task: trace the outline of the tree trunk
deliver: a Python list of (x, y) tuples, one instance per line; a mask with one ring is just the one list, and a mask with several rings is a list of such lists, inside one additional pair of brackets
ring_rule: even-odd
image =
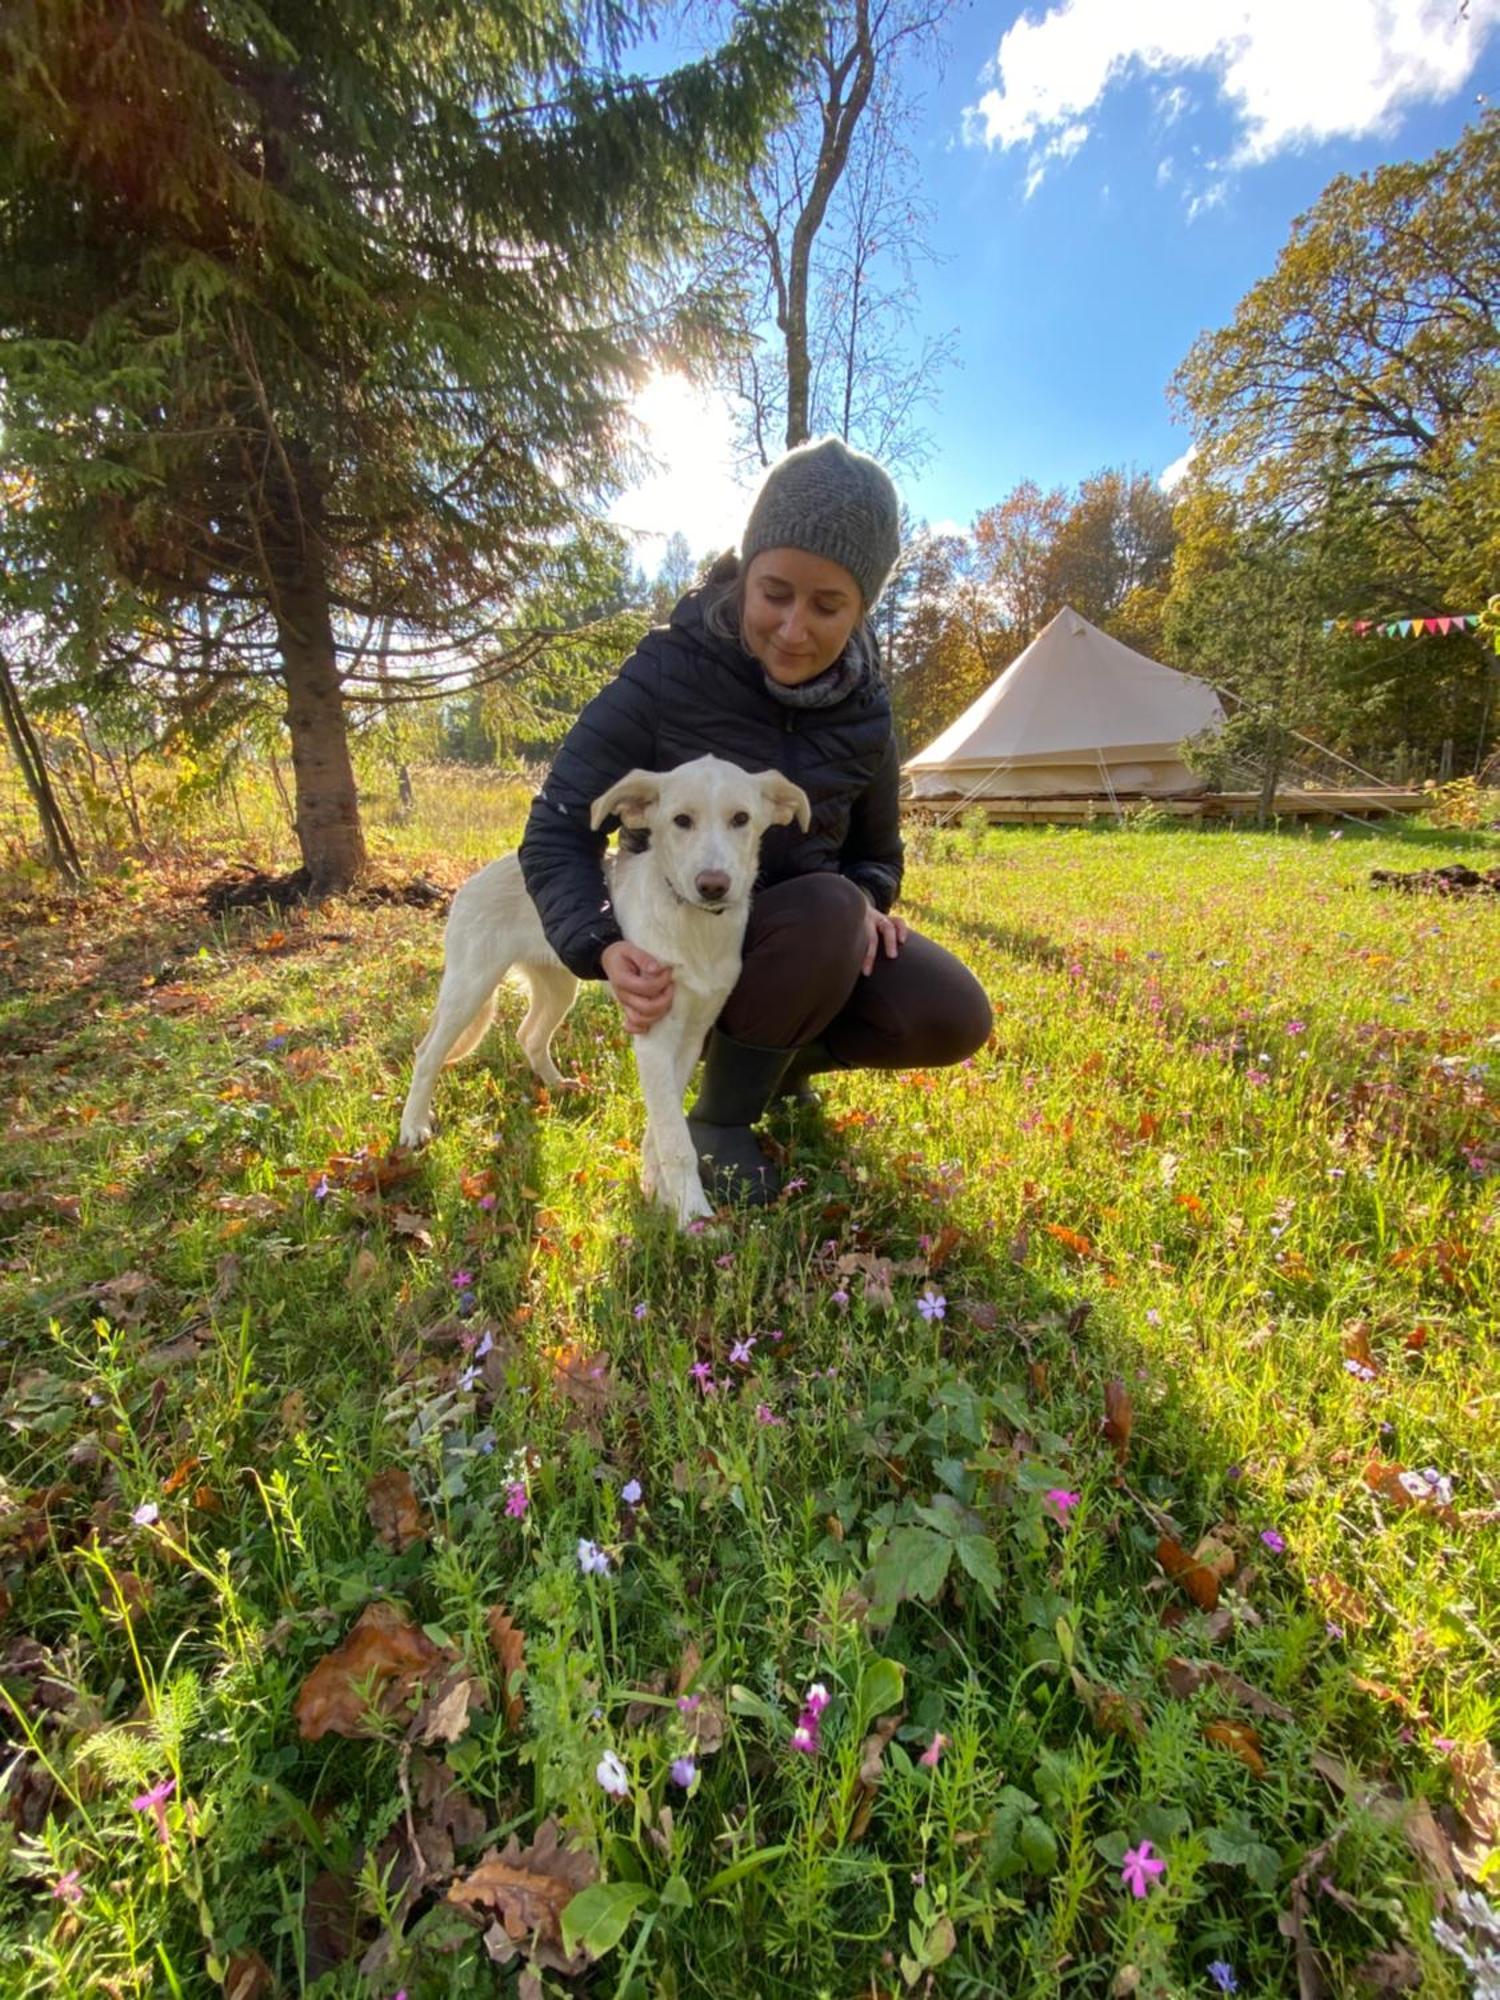
[(10, 749), (37, 811), (49, 859), (55, 871), (73, 886), (83, 882), (83, 869), (75, 843), (54, 792), (41, 750), (22, 708), (4, 657), (0, 657), (0, 717)]
[(299, 578), (281, 583), (276, 611), (294, 779), (297, 835), (303, 863), (309, 874), (309, 896), (314, 900), (348, 891), (362, 871), (366, 856), (324, 578), (305, 571)]
[(321, 497), (309, 454), (295, 443), (278, 441), (275, 474), (267, 485), (279, 503), (277, 513), (262, 526), (281, 661), (294, 779), (296, 832), (313, 900), (346, 892), (361, 874), (366, 858), (333, 633), (321, 529)]

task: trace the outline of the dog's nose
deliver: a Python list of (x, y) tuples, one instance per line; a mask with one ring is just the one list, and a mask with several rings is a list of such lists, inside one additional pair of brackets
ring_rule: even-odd
[(701, 899), (707, 903), (722, 902), (728, 895), (732, 885), (730, 875), (720, 871), (704, 871), (695, 877), (695, 885)]

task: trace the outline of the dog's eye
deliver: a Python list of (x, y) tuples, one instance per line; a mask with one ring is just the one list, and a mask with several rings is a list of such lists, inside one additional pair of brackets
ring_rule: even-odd
[(742, 810), (736, 812), (732, 815), (730, 823), (732, 827), (739, 828), (749, 824), (750, 816), (747, 811)]
[(673, 824), (681, 829), (690, 830), (693, 825), (692, 816), (686, 813), (679, 813), (674, 815)]

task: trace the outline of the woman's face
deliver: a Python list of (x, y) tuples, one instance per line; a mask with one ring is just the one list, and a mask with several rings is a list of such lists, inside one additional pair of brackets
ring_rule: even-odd
[(746, 649), (778, 685), (794, 687), (813, 679), (837, 661), (863, 612), (859, 589), (850, 573), (834, 561), (796, 549), (780, 548), (760, 551), (748, 566), (743, 590), (742, 637)]

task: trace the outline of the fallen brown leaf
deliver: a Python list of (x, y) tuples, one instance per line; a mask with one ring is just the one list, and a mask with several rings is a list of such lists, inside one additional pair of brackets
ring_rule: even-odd
[(458, 1742), (468, 1728), (470, 1707), (482, 1708), (484, 1704), (481, 1688), (460, 1668), (456, 1668), (427, 1695), (412, 1725), (411, 1734), (415, 1740), (427, 1745)]
[(1112, 1378), (1105, 1386), (1105, 1413), (1102, 1427), (1105, 1438), (1113, 1445), (1117, 1459), (1122, 1465), (1125, 1461), (1133, 1426), (1133, 1404), (1121, 1378)]
[(1262, 1692), (1230, 1670), (1214, 1662), (1197, 1662), (1174, 1656), (1166, 1662), (1166, 1677), (1169, 1689), (1174, 1696), (1184, 1699), (1199, 1691), (1205, 1685), (1210, 1685), (1254, 1712), (1270, 1719), (1286, 1722), (1294, 1720), (1292, 1711)]
[(367, 1605), (343, 1641), (312, 1668), (296, 1698), (293, 1711), (302, 1738), (314, 1741), (329, 1733), (361, 1738), (378, 1732), (373, 1716), (396, 1716), (454, 1659), (451, 1652), (434, 1644), (404, 1610), (385, 1601)]
[(496, 1605), (487, 1610), (486, 1619), (490, 1640), (501, 1669), (503, 1692), (502, 1711), (507, 1728), (520, 1729), (525, 1713), (525, 1701), (517, 1683), (517, 1677), (524, 1675), (525, 1636), (503, 1606)]
[(502, 1852), (487, 1854), (469, 1875), (451, 1885), (446, 1900), (480, 1921), (490, 1920), (484, 1941), (493, 1958), (503, 1964), (523, 1950), (533, 1965), (570, 1974), (582, 1970), (586, 1961), (582, 1951), (569, 1956), (562, 1950), (561, 1915), (572, 1897), (599, 1878), (598, 1864), (588, 1852), (560, 1847), (558, 1823), (549, 1817), (537, 1830), (535, 1842), (525, 1848), (514, 1834)]
[(275, 1991), (275, 1979), (270, 1967), (259, 1953), (254, 1951), (242, 1951), (234, 1954), (229, 1961), (223, 1977), (224, 2000), (261, 2000)]
[(1217, 1608), (1219, 1599), (1219, 1581), (1214, 1572), (1199, 1563), (1171, 1537), (1163, 1535), (1158, 1541), (1156, 1553), (1158, 1561), (1169, 1576), (1180, 1585), (1201, 1609), (1211, 1612)]
[(416, 1497), (409, 1473), (402, 1467), (390, 1467), (372, 1476), (367, 1489), (367, 1510), (378, 1541), (392, 1553), (401, 1553), (428, 1536), (430, 1526)]
[(1455, 1851), (1460, 1865), (1473, 1880), (1481, 1882), (1487, 1878), (1488, 1865), (1500, 1844), (1500, 1771), (1489, 1743), (1482, 1740), (1449, 1751), (1447, 1761), (1453, 1784), (1454, 1803), (1464, 1823), (1465, 1840)]
[(1330, 1572), (1322, 1572), (1309, 1579), (1308, 1589), (1328, 1618), (1347, 1627), (1362, 1628), (1370, 1623), (1371, 1615), (1367, 1602), (1360, 1593)]
[(1268, 1774), (1257, 1732), (1252, 1725), (1223, 1720), (1206, 1723), (1202, 1732), (1205, 1740), (1227, 1751), (1247, 1766), (1256, 1777), (1265, 1778)]
[(878, 1789), (884, 1775), (883, 1760), (886, 1748), (904, 1719), (902, 1713), (892, 1713), (877, 1720), (861, 1747), (861, 1759), (857, 1775), (850, 1792), (845, 1839), (851, 1843), (863, 1837), (872, 1815)]

